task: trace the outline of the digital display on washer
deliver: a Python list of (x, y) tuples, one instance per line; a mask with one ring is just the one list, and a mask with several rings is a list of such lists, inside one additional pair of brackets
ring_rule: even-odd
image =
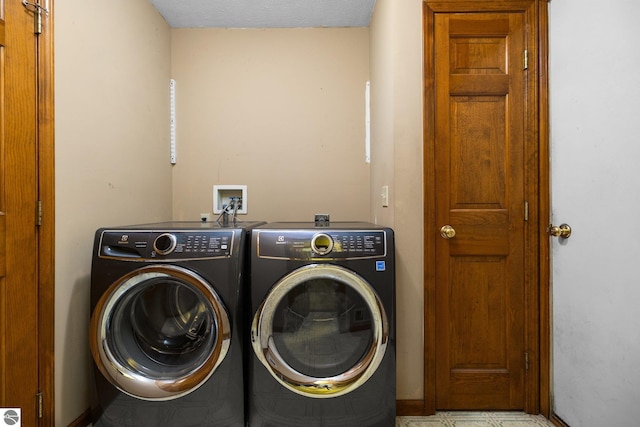
[(257, 242), (257, 253), (259, 257), (268, 258), (299, 259), (327, 258), (334, 259), (369, 258), (386, 256), (386, 241), (385, 232), (377, 230), (367, 231), (324, 230), (320, 231), (312, 230), (260, 230), (258, 235)]
[(233, 241), (234, 235), (232, 231), (172, 231), (168, 232), (123, 230), (109, 230), (103, 232), (100, 245), (99, 256), (105, 258), (113, 258), (135, 260), (142, 260), (149, 259), (160, 260), (164, 258), (174, 260), (228, 257), (232, 254)]

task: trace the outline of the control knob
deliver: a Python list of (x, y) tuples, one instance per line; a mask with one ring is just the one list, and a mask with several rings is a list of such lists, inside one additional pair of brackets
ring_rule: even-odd
[(163, 233), (155, 239), (153, 244), (153, 248), (157, 254), (162, 255), (167, 255), (174, 251), (176, 247), (177, 243), (177, 239), (175, 235), (168, 233)]

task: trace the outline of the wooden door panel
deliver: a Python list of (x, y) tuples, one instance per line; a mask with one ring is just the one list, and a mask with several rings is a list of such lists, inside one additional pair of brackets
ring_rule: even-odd
[[(503, 13), (499, 14), (484, 13), (477, 16), (473, 20), (469, 20), (467, 15), (461, 15), (459, 19), (453, 14), (449, 20), (450, 34), (455, 35), (457, 39), (467, 35), (473, 35), (478, 36), (476, 40), (482, 40), (486, 37), (491, 36), (501, 37), (504, 39), (511, 32), (510, 19), (509, 15)], [(498, 56), (502, 56), (502, 52), (497, 52)], [(489, 61), (489, 59), (484, 59), (481, 61)]]
[(454, 257), (483, 255), (488, 256), (507, 256), (510, 252), (510, 242), (508, 236), (508, 223), (496, 223), (485, 226), (480, 226), (476, 223), (472, 224), (463, 224), (459, 221), (451, 220), (451, 223), (456, 231), (456, 237), (449, 242), (449, 256)]
[(506, 74), (505, 38), (481, 38), (459, 37), (451, 41), (450, 66), (450, 73), (453, 74)]
[(4, 278), (6, 274), (6, 217), (4, 212), (0, 212), (0, 279)]
[(450, 318), (451, 337), (450, 344), (450, 366), (453, 371), (459, 371), (479, 369), (506, 369), (508, 365), (506, 346), (508, 325), (504, 323), (504, 318), (501, 314), (507, 309), (506, 304), (508, 300), (506, 283), (504, 257), (456, 257), (451, 263), (451, 277), (456, 286), (451, 288), (450, 303), (458, 308)]
[[(4, 166), (5, 150), (5, 132), (4, 128), (5, 116), (4, 111), (5, 87), (5, 32), (4, 9), (4, 0), (0, 0), (0, 278), (4, 277), (6, 273), (6, 229), (5, 200), (4, 196), (5, 192)], [(0, 325), (0, 333), (4, 335), (1, 324)], [(2, 314), (1, 307), (0, 309), (0, 315)], [(3, 288), (3, 283), (0, 284)]]
[(450, 320), (450, 381), (448, 392), (450, 401), (462, 401), (470, 408), (492, 408), (497, 400), (508, 400), (510, 383), (508, 352), (504, 349), (508, 347), (508, 326), (504, 321), (504, 316), (498, 314), (505, 312), (507, 300), (504, 272), (504, 257), (489, 259), (485, 257), (459, 257), (451, 264), (452, 280), (457, 285), (451, 291), (450, 304), (458, 307)]
[(524, 47), (523, 16), (519, 13), (475, 13), (471, 14), (436, 14), (435, 19), (435, 129), (435, 215), (438, 226), (449, 224), (457, 231), (453, 238), (436, 240), (435, 297), (436, 301), (436, 409), (522, 409), (524, 405), (524, 227), (523, 223), (524, 187), (524, 78), (520, 61)]
[(450, 90), (452, 94), (462, 95), (469, 94), (492, 95), (504, 95), (508, 90), (509, 84), (508, 77), (497, 75), (488, 75), (484, 76), (480, 75), (452, 75), (450, 78)]
[(504, 97), (492, 97), (451, 97), (451, 121), (450, 156), (457, 161), (451, 163), (450, 179), (451, 183), (451, 208), (455, 209), (477, 207), (505, 208), (507, 178), (505, 161), (508, 148), (506, 142), (507, 130), (504, 125), (506, 113)]
[(37, 426), (40, 422), (36, 395), (40, 392), (39, 376), (41, 369), (39, 362), (39, 278), (38, 255), (39, 246), (36, 218), (38, 195), (38, 74), (33, 15), (20, 1), (6, 2), (0, 0), (0, 10), (2, 21), (0, 29), (0, 212), (0, 244), (0, 274), (4, 275), (1, 280), (0, 327), (2, 344), (0, 348), (0, 407), (17, 407), (22, 409), (21, 425), (25, 427)]
[(4, 0), (0, 0), (0, 211), (2, 211), (0, 219), (0, 246), (2, 250), (0, 254), (0, 267), (1, 271), (0, 278), (0, 405), (4, 403), (6, 399), (5, 392), (5, 380), (6, 373), (5, 351), (4, 349), (6, 345), (4, 339), (6, 335), (6, 287), (4, 277), (6, 273), (6, 218), (4, 214), (4, 126), (4, 103), (5, 46)]

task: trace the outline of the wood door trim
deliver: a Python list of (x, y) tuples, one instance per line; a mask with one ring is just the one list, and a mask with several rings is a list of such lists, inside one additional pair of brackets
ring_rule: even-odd
[(539, 128), (538, 140), (539, 148), (538, 153), (539, 204), (538, 208), (539, 216), (538, 220), (539, 228), (539, 278), (540, 350), (539, 374), (540, 384), (539, 396), (540, 411), (546, 418), (551, 419), (553, 415), (551, 397), (551, 332), (550, 243), (546, 228), (547, 222), (550, 218), (551, 209), (550, 200), (551, 189), (550, 185), (549, 116), (549, 72), (548, 65), (549, 43), (548, 34), (549, 30), (548, 11), (548, 0), (540, 0), (538, 4), (538, 87)]
[(54, 425), (54, 379), (55, 289), (55, 201), (54, 140), (55, 135), (54, 116), (54, 0), (48, 0), (48, 14), (43, 14), (43, 32), (38, 36), (38, 149), (38, 194), (42, 209), (41, 224), (38, 228), (38, 266), (39, 346), (39, 382), (43, 400), (42, 416), (40, 422), (42, 426)]
[(423, 3), (424, 67), (423, 79), (424, 101), (423, 113), (424, 139), (423, 145), (424, 207), (424, 333), (424, 379), (423, 391), (424, 397), (424, 415), (433, 415), (436, 411), (436, 392), (435, 369), (436, 353), (435, 276), (435, 259), (436, 235), (434, 231), (436, 214), (435, 205), (435, 189), (436, 183), (435, 168), (431, 166), (435, 164), (435, 114), (434, 110), (435, 102), (435, 35), (433, 29), (435, 25), (435, 10), (428, 1)]
[(525, 396), (525, 411), (531, 413), (540, 412), (548, 418), (550, 414), (550, 334), (549, 263), (548, 237), (544, 223), (549, 217), (548, 109), (548, 39), (547, 0), (484, 1), (424, 0), (423, 8), (424, 62), (424, 109), (423, 113), (424, 133), (423, 159), (424, 171), (424, 269), (424, 330), (424, 415), (434, 414), (436, 409), (435, 350), (435, 263), (436, 228), (435, 219), (435, 114), (434, 110), (435, 104), (434, 17), (435, 13), (458, 12), (524, 12), (528, 27), (527, 40), (530, 62), (527, 83), (528, 100), (527, 125), (530, 140), (535, 144), (527, 149), (526, 195), (529, 203), (529, 223), (526, 231), (527, 247), (526, 252), (527, 282), (525, 291), (528, 309), (525, 316), (526, 348), (529, 353), (529, 370), (526, 375)]

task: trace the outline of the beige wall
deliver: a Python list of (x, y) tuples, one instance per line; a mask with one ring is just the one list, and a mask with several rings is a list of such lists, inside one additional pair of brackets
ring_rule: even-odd
[(168, 153), (168, 87), (170, 75), (170, 32), (168, 26), (147, 0), (68, 0), (56, 3), (55, 17), (56, 129), (56, 192), (55, 401), (55, 426), (67, 425), (88, 408), (90, 392), (90, 359), (88, 347), (89, 283), (93, 233), (101, 226), (146, 222), (171, 219), (171, 172)]
[[(56, 425), (67, 425), (88, 407), (91, 390), (90, 357), (87, 346), (89, 281), (92, 239), (96, 227), (172, 219), (191, 219), (211, 210), (213, 184), (243, 184), (249, 187), (248, 220), (310, 220), (315, 212), (329, 212), (333, 220), (372, 220), (396, 229), (398, 280), (398, 399), (422, 398), (422, 274), (421, 1), (378, 0), (370, 29), (276, 29), (266, 30), (170, 29), (146, 0), (115, 0), (108, 2), (71, 0), (56, 5)], [(177, 165), (169, 165), (168, 136), (168, 79), (177, 80)], [(364, 93), (366, 80), (371, 79), (372, 132), (372, 163), (364, 162)], [(382, 208), (379, 195), (382, 184), (390, 186), (390, 207)]]
[[(423, 399), (423, 208), (422, 105), (422, 2), (418, 0), (400, 1), (378, 0), (370, 27), (371, 60), (370, 64), (372, 111), (372, 169), (371, 205), (372, 217), (380, 223), (393, 227), (396, 233), (397, 309), (397, 399)], [(389, 185), (390, 207), (382, 207), (380, 194), (382, 185)]]
[(177, 136), (177, 163), (173, 169), (173, 210), (175, 219), (195, 219), (202, 212), (212, 212), (212, 185), (217, 184), (239, 184), (248, 186), (248, 213), (240, 219), (276, 221), (289, 220), (313, 220), (313, 213), (331, 213), (331, 220), (369, 220), (369, 164), (365, 163), (364, 91), (369, 75), (369, 34), (367, 28), (337, 29), (172, 29), (172, 76), (176, 80)]

